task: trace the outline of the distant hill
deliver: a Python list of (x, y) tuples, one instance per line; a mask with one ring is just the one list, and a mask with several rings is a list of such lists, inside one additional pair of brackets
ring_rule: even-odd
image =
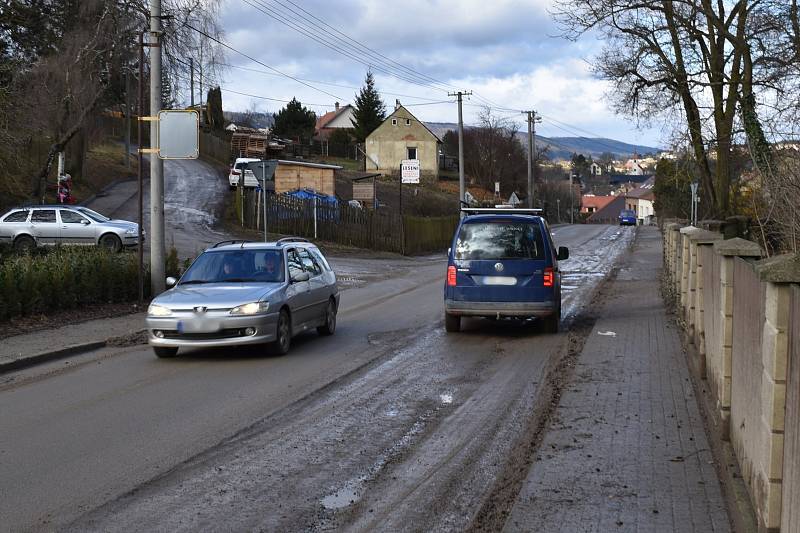
[[(656, 147), (641, 145), (635, 145), (607, 138), (571, 137), (545, 137), (537, 135), (536, 144), (538, 151), (547, 148), (547, 155), (552, 160), (568, 160), (574, 152), (595, 158), (606, 152), (611, 152), (615, 159), (626, 159), (635, 153), (641, 156), (647, 154), (658, 154), (663, 149)], [(425, 124), (441, 139), (448, 130), (457, 130), (457, 124), (451, 123), (439, 123), (434, 122)], [(523, 139), (527, 132), (520, 132)]]
[(256, 128), (271, 128), (274, 122), (274, 116), (270, 113), (255, 113), (228, 111), (224, 111), (223, 115), (226, 120), (234, 123), (240, 126), (246, 126)]

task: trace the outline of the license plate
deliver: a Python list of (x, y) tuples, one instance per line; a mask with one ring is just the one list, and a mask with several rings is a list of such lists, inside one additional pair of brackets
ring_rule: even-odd
[(211, 333), (219, 331), (220, 325), (218, 321), (204, 317), (197, 317), (190, 320), (183, 320), (178, 322), (177, 329), (179, 333)]
[(485, 276), (483, 279), (483, 285), (498, 285), (511, 286), (516, 285), (517, 281), (516, 277), (504, 276)]

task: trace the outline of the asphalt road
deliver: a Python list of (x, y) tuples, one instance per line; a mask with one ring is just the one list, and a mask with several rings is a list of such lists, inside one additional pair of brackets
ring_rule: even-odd
[[(221, 229), (219, 222), (223, 213), (228, 188), (227, 177), (223, 177), (217, 169), (202, 160), (165, 160), (164, 165), (165, 187), (164, 199), (165, 227), (165, 243), (168, 251), (174, 245), (180, 258), (195, 257), (209, 245), (231, 237)], [(136, 181), (124, 181), (106, 190), (105, 194), (94, 199), (87, 206), (113, 218), (117, 218), (136, 222), (138, 218), (138, 186)], [(144, 229), (150, 236), (150, 198), (149, 179), (144, 182), (143, 206)], [(149, 242), (146, 238), (145, 251), (149, 255)]]
[[(510, 510), (516, 494), (504, 494), (503, 487), (527, 475), (528, 447), (545, 410), (559, 363), (580, 328), (582, 308), (632, 239), (634, 229), (603, 226), (563, 226), (554, 230), (556, 244), (570, 246), (572, 258), (560, 264), (564, 273), (564, 334), (546, 335), (531, 326), (470, 319), (460, 335), (443, 332), (444, 258), (405, 260), (404, 267), (343, 291), (337, 335), (323, 338), (311, 333), (296, 339), (290, 355), (274, 358), (257, 349), (187, 351), (174, 360), (158, 360), (142, 345), (108, 349), (76, 359), (71, 365), (47, 365), (20, 372), (0, 386), (0, 531), (69, 529), (77, 531), (318, 530), (462, 530), (469, 527), (486, 501)], [(349, 259), (353, 272), (359, 272), (359, 259)], [(370, 270), (369, 260), (362, 260), (362, 272)]]

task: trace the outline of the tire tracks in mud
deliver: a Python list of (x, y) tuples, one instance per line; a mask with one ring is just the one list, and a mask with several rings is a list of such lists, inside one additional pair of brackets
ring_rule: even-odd
[[(618, 262), (605, 278), (600, 282), (581, 312), (564, 325), (570, 328), (566, 341), (557, 356), (551, 358), (534, 405), (533, 413), (520, 437), (514, 445), (506, 463), (495, 481), (491, 490), (485, 498), (466, 531), (470, 533), (494, 532), (503, 530), (520, 491), (534, 464), (534, 458), (538, 452), (559, 405), (563, 392), (571, 383), (577, 361), (599, 317), (595, 309), (599, 308), (598, 303), (608, 295), (613, 282), (617, 277), (621, 266)], [(635, 235), (628, 247), (629, 251), (635, 246), (636, 240)]]

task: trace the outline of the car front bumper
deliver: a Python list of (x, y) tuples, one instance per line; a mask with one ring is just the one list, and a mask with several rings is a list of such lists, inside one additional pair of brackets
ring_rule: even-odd
[(445, 299), (445, 311), (449, 314), (461, 316), (496, 317), (528, 317), (543, 318), (551, 316), (557, 313), (558, 309), (554, 301), (544, 302), (475, 302)]
[[(148, 341), (151, 346), (168, 347), (219, 347), (268, 343), (276, 340), (278, 313), (269, 313), (260, 315), (240, 316), (209, 317), (200, 324), (201, 318), (195, 316), (167, 317), (146, 317), (146, 323), (148, 334)], [(245, 333), (246, 328), (252, 328), (256, 331), (251, 336)], [(162, 336), (158, 336), (155, 332), (161, 332)]]

